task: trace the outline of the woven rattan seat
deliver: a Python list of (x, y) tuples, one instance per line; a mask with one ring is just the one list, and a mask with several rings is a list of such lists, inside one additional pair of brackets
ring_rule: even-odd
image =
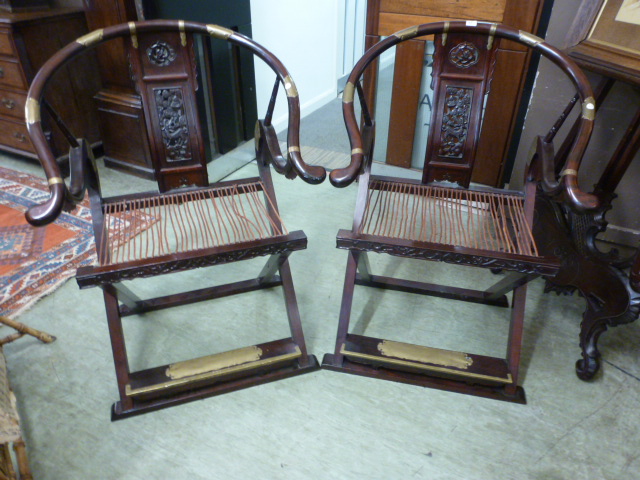
[(358, 230), (360, 234), (388, 237), (427, 243), (452, 245), (493, 252), (500, 252), (537, 257), (538, 253), (530, 226), (525, 217), (523, 196), (518, 193), (501, 193), (407, 183), (394, 181), (372, 180), (370, 186), (363, 221)]
[[(104, 223), (102, 250), (98, 256), (100, 266), (119, 264), (141, 260), (151, 260), (162, 256), (190, 252), (197, 256), (200, 251), (223, 246), (234, 245), (286, 235), (288, 231), (277, 214), (278, 222), (272, 220), (269, 211), (275, 211), (273, 202), (264, 192), (264, 186), (260, 180), (242, 182), (236, 182), (226, 185), (167, 193), (160, 196), (156, 194), (120, 199), (108, 199), (103, 203)], [(129, 232), (137, 230), (131, 226), (136, 222), (145, 222), (149, 226), (139, 234), (128, 238)]]

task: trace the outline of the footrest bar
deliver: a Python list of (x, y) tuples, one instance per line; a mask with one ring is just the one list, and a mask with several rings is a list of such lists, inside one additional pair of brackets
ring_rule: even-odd
[(333, 354), (326, 354), (323, 359), (322, 368), (327, 370), (400, 383), (452, 392), (519, 404), (526, 404), (526, 396), (523, 387), (517, 387), (514, 394), (507, 393), (504, 386), (499, 386), (472, 384), (462, 381), (421, 374), (390, 369), (353, 362), (346, 358), (337, 356)]
[(386, 367), (404, 371), (461, 379), (468, 382), (501, 385), (509, 385), (513, 383), (512, 375), (508, 370), (506, 360), (497, 358), (440, 349), (381, 339), (349, 334), (339, 353), (354, 362)]
[(168, 395), (172, 392), (185, 390), (231, 378), (237, 378), (270, 369), (277, 368), (277, 366), (295, 362), (301, 355), (300, 349), (290, 338), (247, 347), (141, 371), (131, 373), (130, 382), (126, 387), (126, 395), (135, 398), (150, 398)]
[(275, 369), (264, 372), (251, 372), (255, 375), (221, 381), (213, 384), (209, 384), (174, 394), (146, 401), (142, 399), (133, 398), (133, 407), (125, 409), (120, 401), (116, 402), (112, 409), (111, 420), (115, 421), (186, 403), (192, 401), (220, 395), (247, 388), (317, 371), (320, 367), (315, 356), (309, 355), (307, 365), (300, 365), (296, 362), (279, 366)]

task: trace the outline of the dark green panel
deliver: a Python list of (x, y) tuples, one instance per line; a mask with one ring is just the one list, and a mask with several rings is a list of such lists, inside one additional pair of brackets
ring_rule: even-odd
[(146, 19), (157, 18), (171, 18), (208, 23), (213, 23), (230, 28), (245, 24), (250, 24), (251, 20), (250, 11), (250, 0), (145, 0), (144, 8)]

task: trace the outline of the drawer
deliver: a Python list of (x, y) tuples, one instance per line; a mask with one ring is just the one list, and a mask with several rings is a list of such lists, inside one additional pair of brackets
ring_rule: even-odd
[(35, 153), (35, 150), (32, 145), (25, 124), (21, 122), (15, 122), (4, 118), (0, 118), (0, 144), (17, 149), (24, 150)]
[(10, 33), (5, 31), (0, 31), (0, 55), (8, 55), (15, 56), (15, 52), (13, 46)]
[(0, 60), (0, 86), (7, 86), (26, 90), (28, 86), (25, 81), (22, 73), (20, 64), (3, 60)]
[(11, 116), (17, 119), (24, 120), (25, 105), (27, 94), (21, 94), (0, 89), (0, 115), (6, 115)]

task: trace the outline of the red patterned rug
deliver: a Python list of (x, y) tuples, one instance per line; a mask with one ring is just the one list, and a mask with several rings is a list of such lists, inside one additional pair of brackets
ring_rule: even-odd
[[(49, 196), (49, 190), (45, 180), (23, 173), (0, 167), (0, 314), (13, 319), (44, 296), (52, 292), (73, 275), (78, 267), (93, 264), (95, 255), (88, 198), (71, 213), (63, 212), (55, 222), (45, 227), (35, 228), (26, 223), (24, 212), (32, 205), (45, 201)], [(140, 222), (134, 222), (141, 226), (136, 234), (148, 228), (153, 222), (153, 218), (147, 218)]]

